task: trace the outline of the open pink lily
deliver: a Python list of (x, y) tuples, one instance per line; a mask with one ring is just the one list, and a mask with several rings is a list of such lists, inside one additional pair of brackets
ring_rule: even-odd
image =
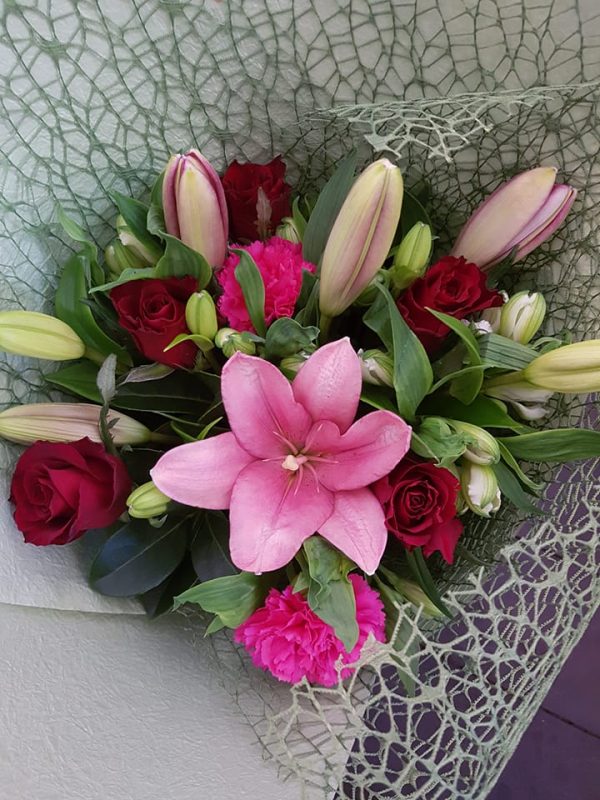
[(257, 573), (279, 569), (293, 558), (305, 539), (318, 532), (370, 575), (376, 570), (386, 544), (387, 534), (382, 506), (367, 486), (390, 472), (408, 451), (412, 429), (395, 414), (382, 410), (369, 413), (354, 423), (361, 390), (361, 362), (346, 338), (321, 347), (308, 359), (291, 384), (275, 366), (259, 358), (237, 353), (225, 365), (222, 375), (222, 397), (232, 432), (172, 449), (160, 459), (151, 474), (155, 485), (171, 499), (204, 509), (230, 509), (230, 546), (232, 559), (238, 568)]

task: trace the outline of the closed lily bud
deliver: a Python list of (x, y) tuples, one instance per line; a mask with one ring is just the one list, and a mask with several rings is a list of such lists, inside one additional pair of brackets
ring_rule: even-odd
[(529, 343), (541, 326), (546, 312), (546, 303), (543, 295), (537, 292), (531, 293), (527, 291), (521, 291), (512, 296), (505, 305), (500, 308), (500, 322), (497, 333), (522, 344)]
[(403, 182), (400, 170), (387, 159), (380, 159), (365, 169), (354, 183), (336, 218), (325, 247), (321, 263), (319, 304), (322, 316), (328, 318), (337, 317), (354, 302), (380, 269), (389, 253), (399, 221), (403, 195)]
[(302, 243), (302, 238), (293, 218), (289, 217), (284, 217), (279, 225), (276, 229), (276, 236), (280, 238), (285, 239), (293, 243)]
[(59, 361), (77, 359), (83, 356), (85, 352), (85, 345), (76, 332), (71, 329), (69, 325), (54, 317), (42, 313), (16, 310), (0, 312), (0, 351), (29, 357)]
[(220, 267), (225, 259), (228, 236), (228, 215), (225, 195), (219, 176), (205, 157), (197, 150), (191, 150), (187, 153), (173, 155), (167, 165), (164, 177), (162, 195), (166, 232), (178, 238), (187, 246), (201, 254), (212, 267)]
[(398, 577), (394, 581), (394, 587), (403, 597), (416, 606), (422, 606), (427, 615), (433, 617), (443, 617), (444, 615), (432, 602), (418, 584), (410, 580)]
[(462, 464), (460, 478), (462, 495), (469, 509), (479, 516), (488, 517), (499, 509), (501, 504), (501, 495), (496, 476), (493, 470), (490, 466), (476, 464), (468, 461)]
[(479, 316), (479, 320), (473, 324), (480, 333), (498, 333), (500, 328), (501, 320), (502, 307), (495, 307), (484, 310)]
[(494, 436), (484, 429), (478, 426), (460, 421), (450, 419), (446, 421), (455, 432), (464, 434), (470, 438), (471, 442), (467, 447), (463, 454), (464, 458), (474, 463), (482, 465), (489, 465), (500, 462), (500, 448), (498, 443)]
[[(53, 442), (72, 442), (86, 437), (97, 442), (101, 441), (99, 425), (101, 406), (82, 403), (40, 403), (14, 406), (0, 413), (0, 437), (21, 444), (30, 444), (38, 440)], [(110, 428), (110, 433), (116, 446), (128, 444), (135, 445), (150, 441), (154, 436), (146, 426), (120, 412), (110, 410), (108, 414), (108, 423), (115, 422)]]
[(152, 481), (150, 481), (141, 485), (132, 492), (127, 499), (128, 512), (131, 517), (142, 519), (147, 519), (163, 515), (167, 510), (171, 500), (159, 490)]
[(280, 369), (285, 372), (298, 373), (304, 365), (309, 357), (310, 353), (301, 352), (291, 356), (285, 357), (280, 361)]
[(524, 378), (537, 388), (568, 394), (595, 392), (600, 391), (600, 340), (589, 340), (563, 346), (541, 355), (532, 361), (522, 372)]
[(214, 339), (216, 346), (221, 349), (224, 355), (229, 359), (236, 352), (240, 352), (249, 355), (253, 355), (257, 352), (255, 343), (245, 337), (237, 331), (231, 328), (222, 328), (217, 333)]
[(415, 280), (423, 275), (428, 264), (432, 246), (432, 236), (430, 226), (419, 221), (413, 226), (402, 240), (395, 254), (393, 265), (389, 271), (391, 282), (391, 290), (394, 297), (398, 296), (400, 292), (412, 284)]
[(150, 251), (145, 245), (141, 243), (133, 233), (121, 215), (118, 215), (116, 222), (116, 226), (117, 234), (122, 245), (130, 250), (133, 255), (141, 262), (137, 266), (147, 267), (148, 266), (154, 266), (158, 260), (158, 256)]
[(462, 229), (451, 252), (452, 256), (464, 256), (467, 260), (475, 263), (482, 269), (488, 269), (515, 251), (514, 261), (520, 260), (553, 234), (565, 219), (576, 197), (576, 189), (566, 185), (555, 185), (556, 168), (539, 167), (522, 173), (501, 185), (481, 204)]
[(207, 290), (200, 291), (202, 292), (193, 293), (187, 301), (185, 313), (186, 323), (191, 333), (203, 336), (212, 341), (217, 333), (218, 329), (217, 315), (214, 300)]
[(117, 277), (126, 269), (134, 269), (147, 267), (148, 265), (146, 261), (135, 254), (133, 250), (122, 244), (118, 238), (108, 246), (104, 252), (105, 260), (111, 274)]
[(378, 349), (373, 349), (359, 352), (361, 362), (361, 369), (363, 381), (375, 385), (393, 387), (393, 375), (394, 365), (393, 360), (389, 355)]
[(534, 385), (523, 377), (523, 372), (515, 372), (486, 381), (482, 389), (483, 394), (497, 400), (508, 402), (521, 418), (531, 421), (542, 419), (550, 413), (550, 409), (544, 405), (550, 398), (554, 392)]

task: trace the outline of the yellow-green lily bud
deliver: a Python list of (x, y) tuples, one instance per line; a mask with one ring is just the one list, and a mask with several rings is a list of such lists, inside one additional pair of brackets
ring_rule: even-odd
[(167, 510), (171, 500), (159, 490), (152, 481), (150, 481), (141, 485), (132, 492), (127, 499), (128, 512), (131, 517), (142, 519), (147, 519), (163, 515)]
[(418, 221), (408, 232), (401, 242), (395, 254), (393, 264), (389, 271), (391, 280), (391, 291), (394, 297), (398, 296), (400, 292), (412, 284), (415, 280), (423, 275), (429, 262), (432, 245), (432, 236), (430, 226)]
[[(38, 440), (53, 442), (71, 442), (87, 437), (96, 442), (101, 442), (99, 426), (101, 406), (83, 403), (41, 403), (14, 406), (0, 413), (0, 437), (21, 444), (30, 444)], [(109, 410), (107, 420), (110, 425), (110, 433), (116, 446), (128, 444), (134, 445), (146, 443), (159, 435), (153, 435), (146, 426), (120, 412)]]
[(543, 295), (537, 292), (531, 293), (523, 291), (512, 296), (505, 305), (500, 308), (500, 321), (497, 333), (501, 335), (523, 344), (530, 342), (543, 323), (546, 311), (546, 303)]
[(400, 577), (397, 577), (394, 582), (394, 587), (400, 594), (415, 606), (423, 606), (425, 613), (432, 617), (443, 617), (444, 615), (433, 603), (417, 583)]
[(214, 340), (217, 347), (222, 350), (223, 354), (229, 359), (236, 352), (240, 352), (253, 356), (256, 352), (256, 347), (255, 343), (249, 340), (236, 330), (229, 328), (222, 328), (217, 333)]
[(460, 421), (448, 419), (446, 421), (455, 432), (465, 434), (470, 438), (471, 442), (463, 453), (463, 457), (474, 463), (482, 465), (489, 465), (500, 462), (500, 448), (497, 439), (483, 428), (472, 424)]
[(147, 262), (139, 257), (133, 250), (126, 246), (117, 238), (104, 251), (105, 260), (111, 274), (117, 277), (126, 269), (132, 269), (143, 268), (148, 266)]
[(294, 243), (301, 243), (302, 239), (299, 231), (292, 217), (284, 217), (281, 221), (280, 225), (276, 228), (276, 236)]
[(121, 215), (118, 215), (116, 222), (116, 226), (117, 234), (121, 243), (132, 251), (134, 255), (138, 257), (143, 262), (141, 266), (154, 266), (158, 259), (150, 250), (141, 243), (133, 233)]
[(85, 345), (78, 335), (69, 325), (54, 317), (42, 313), (26, 311), (5, 311), (0, 313), (0, 350), (17, 355), (59, 361), (76, 359), (82, 357), (85, 352)]
[(363, 381), (374, 385), (393, 387), (393, 373), (394, 367), (393, 360), (389, 355), (382, 351), (377, 349), (366, 350), (358, 353), (361, 360), (361, 369)]
[(301, 352), (284, 358), (280, 361), (280, 369), (285, 372), (298, 373), (304, 365), (309, 357), (308, 353)]
[(214, 300), (207, 290), (192, 294), (188, 300), (186, 305), (185, 316), (187, 325), (191, 333), (203, 336), (212, 341), (217, 334), (218, 328), (217, 315)]
[(535, 387), (553, 392), (559, 392), (567, 394), (587, 393), (600, 391), (600, 340), (590, 340), (567, 345), (543, 354), (534, 359), (522, 372), (523, 377)]
[(461, 493), (469, 509), (479, 516), (488, 517), (499, 509), (501, 504), (501, 495), (496, 476), (491, 466), (477, 464), (466, 460), (461, 466)]

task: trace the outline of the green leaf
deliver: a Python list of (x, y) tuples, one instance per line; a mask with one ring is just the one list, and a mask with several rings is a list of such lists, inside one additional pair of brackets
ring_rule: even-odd
[(516, 475), (520, 482), (526, 486), (531, 493), (538, 494), (543, 487), (543, 484), (539, 484), (532, 480), (521, 468), (512, 454), (505, 445), (500, 441), (498, 441), (501, 456), (507, 465)]
[(116, 279), (93, 287), (90, 291), (91, 294), (102, 292), (108, 292), (114, 288), (123, 284), (136, 280), (148, 279), (155, 277), (155, 267), (146, 267), (142, 268), (125, 268)]
[(148, 616), (153, 619), (173, 610), (175, 597), (191, 587), (196, 581), (197, 577), (189, 557), (186, 557), (173, 573), (167, 577), (164, 581), (154, 588), (140, 595), (140, 600)]
[(507, 370), (521, 370), (539, 355), (532, 348), (497, 334), (491, 333), (482, 336), (476, 339), (481, 357), (485, 363), (495, 367)]
[(267, 331), (265, 339), (265, 358), (274, 361), (293, 355), (301, 351), (314, 349), (320, 330), (315, 326), (304, 327), (292, 318), (283, 317), (274, 321)]
[(519, 480), (513, 471), (505, 464), (501, 462), (491, 466), (496, 476), (501, 493), (504, 496), (519, 509), (533, 515), (545, 516), (545, 512), (535, 506), (530, 495), (523, 489)]
[(307, 223), (303, 238), (303, 256), (306, 261), (318, 265), (321, 258), (332, 227), (354, 181), (354, 177), (357, 161), (356, 151), (352, 151), (339, 163), (334, 173), (320, 193), (314, 208)]
[(201, 581), (207, 581), (229, 575), (233, 575), (238, 572), (231, 560), (229, 548), (229, 523), (227, 518), (222, 512), (206, 511), (199, 520), (191, 547), (191, 557), (196, 574)]
[(57, 212), (58, 220), (66, 234), (72, 239), (82, 245), (82, 251), (92, 264), (97, 261), (97, 246), (91, 241), (86, 233), (81, 226), (67, 216), (60, 206)]
[(162, 254), (162, 248), (156, 237), (149, 233), (147, 226), (148, 207), (140, 201), (117, 192), (113, 192), (112, 196), (118, 208), (119, 212), (132, 233), (145, 248), (152, 254), (154, 258), (159, 258)]
[(204, 352), (214, 349), (214, 343), (209, 339), (207, 337), (200, 334), (179, 334), (164, 348), (164, 352), (167, 352), (183, 342), (190, 341), (194, 343), (198, 348)]
[(205, 409), (205, 405), (214, 401), (213, 391), (207, 387), (201, 375), (194, 373), (188, 373), (181, 370), (177, 370), (159, 380), (150, 380), (145, 382), (123, 383), (118, 387), (113, 406), (124, 410), (137, 411), (146, 411), (161, 414), (190, 414), (198, 417)]
[(53, 373), (44, 375), (45, 380), (60, 387), (68, 392), (92, 401), (101, 405), (102, 399), (96, 383), (98, 371), (98, 366), (89, 361), (85, 360), (68, 365)]
[(438, 465), (445, 467), (449, 466), (457, 460), (464, 452), (469, 444), (474, 442), (473, 437), (463, 433), (455, 433), (445, 420), (439, 417), (428, 417), (423, 419), (417, 431), (413, 430), (411, 440), (411, 449), (422, 457), (435, 460)]
[(272, 579), (267, 575), (258, 576), (247, 572), (242, 572), (235, 575), (230, 575), (213, 579), (193, 587), (175, 598), (175, 609), (186, 603), (199, 605), (204, 611), (215, 614), (223, 625), (229, 628), (235, 628), (242, 624), (263, 602)]
[(471, 423), (483, 428), (491, 428), (508, 429), (523, 433), (531, 431), (529, 427), (515, 420), (495, 402), (489, 398), (479, 395), (471, 404), (467, 405), (452, 397), (437, 397), (427, 398), (420, 409), (420, 413), (443, 416), (447, 418)]
[(193, 276), (198, 279), (198, 290), (204, 289), (209, 283), (213, 274), (212, 269), (204, 257), (199, 253), (186, 245), (174, 236), (162, 232), (161, 237), (166, 243), (166, 248), (164, 254), (157, 263), (154, 269), (153, 277), (160, 278)]
[(402, 237), (406, 236), (413, 226), (420, 222), (427, 225), (433, 229), (429, 215), (419, 200), (409, 191), (405, 190), (403, 196), (401, 215), (399, 224)]
[(386, 387), (372, 384), (363, 383), (360, 400), (373, 408), (387, 410), (397, 414), (396, 405), (394, 401), (393, 390)]
[(325, 622), (333, 627), (336, 635), (342, 642), (349, 653), (358, 642), (359, 630), (356, 615), (356, 605), (353, 587), (348, 577), (348, 573), (355, 565), (319, 536), (312, 536), (304, 542), (303, 548), (307, 559), (307, 566), (310, 579), (307, 598), (310, 608)]
[(534, 462), (551, 463), (562, 463), (589, 458), (600, 457), (600, 431), (576, 428), (566, 428), (539, 431), (510, 437), (501, 438), (497, 441), (506, 446), (507, 450), (516, 458)]
[(382, 284), (377, 284), (380, 295), (366, 312), (363, 318), (366, 325), (378, 335), (394, 359), (394, 384), (399, 415), (410, 421), (413, 419), (419, 405), (431, 387), (433, 378), (430, 361), (421, 343), (403, 319), (389, 291)]
[[(427, 308), (429, 312), (448, 327), (462, 340), (467, 352), (468, 364), (472, 367), (477, 367), (483, 364), (480, 354), (477, 340), (470, 328), (461, 321), (441, 312)], [(476, 370), (464, 374), (454, 380), (451, 386), (450, 393), (455, 398), (468, 405), (476, 398), (481, 390), (484, 375), (483, 370)]]
[(125, 597), (144, 593), (160, 584), (172, 573), (182, 560), (187, 547), (186, 520), (169, 520), (160, 528), (154, 528), (145, 520), (134, 520), (126, 524), (110, 537), (93, 561), (90, 572), (90, 582), (93, 589), (105, 595)]
[(292, 206), (292, 218), (301, 240), (303, 239), (307, 225), (307, 221), (299, 206), (300, 198), (298, 195), (294, 200)]
[(235, 249), (231, 252), (239, 254), (240, 260), (235, 269), (235, 277), (242, 290), (247, 311), (258, 335), (262, 337), (266, 336), (265, 309), (265, 289), (262, 276), (256, 264), (247, 251)]
[(416, 547), (411, 551), (406, 550), (406, 555), (407, 561), (412, 572), (419, 585), (431, 601), (442, 613), (450, 618), (453, 616), (444, 603), (434, 582), (420, 547)]
[(69, 325), (80, 337), (89, 348), (104, 356), (114, 353), (118, 356), (119, 360), (128, 363), (132, 362), (126, 350), (111, 339), (102, 331), (95, 319), (90, 308), (82, 302), (87, 298), (88, 290), (86, 282), (86, 273), (90, 267), (88, 258), (82, 254), (77, 254), (69, 258), (64, 266), (59, 283), (55, 298), (55, 308), (57, 317)]

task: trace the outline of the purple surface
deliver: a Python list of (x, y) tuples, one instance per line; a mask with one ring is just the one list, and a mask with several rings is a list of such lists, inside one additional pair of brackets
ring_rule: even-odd
[(487, 800), (600, 800), (600, 614), (597, 614), (564, 667), (491, 794)]

